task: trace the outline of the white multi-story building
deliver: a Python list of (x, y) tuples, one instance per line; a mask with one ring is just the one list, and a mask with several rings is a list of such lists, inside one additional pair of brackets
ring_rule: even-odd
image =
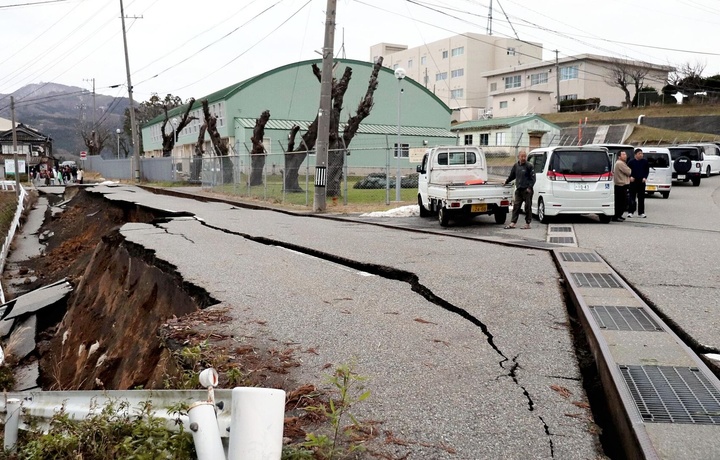
[(371, 47), (371, 58), (373, 62), (381, 55), (384, 59), (383, 65), (393, 69), (400, 67), (406, 70), (406, 75), (424, 86), (432, 92), (453, 110), (453, 121), (462, 122), (481, 118), (488, 113), (488, 80), (481, 74), (494, 70), (540, 62), (542, 58), (542, 45), (514, 39), (483, 35), (474, 33), (466, 33), (412, 48), (402, 45), (381, 43)]
[[(559, 101), (570, 101), (594, 98), (600, 98), (599, 105), (623, 107), (625, 100), (625, 93), (617, 86), (611, 85), (607, 81), (612, 79), (613, 69), (619, 66), (631, 72), (637, 70), (645, 74), (642, 86), (654, 87), (658, 91), (666, 84), (669, 73), (676, 70), (672, 67), (636, 61), (631, 61), (590, 54), (583, 54), (562, 58), (557, 61), (536, 62), (488, 71), (480, 75), (488, 83), (490, 99), (489, 106), (495, 117), (512, 117), (538, 113), (551, 113), (557, 111), (559, 89)], [(630, 83), (630, 98), (635, 96), (634, 84)]]

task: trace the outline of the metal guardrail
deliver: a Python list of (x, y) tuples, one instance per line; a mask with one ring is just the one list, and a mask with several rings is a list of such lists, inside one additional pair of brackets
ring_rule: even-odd
[[(13, 220), (0, 252), (0, 273), (3, 273), (9, 249), (16, 231), (19, 226), (20, 218), (24, 210), (24, 204), (27, 193), (24, 187), (20, 186), (20, 193), (18, 197), (18, 203)], [(0, 181), (0, 186), (4, 190), (15, 190), (15, 182), (9, 181)], [(1, 284), (0, 286), (0, 303), (5, 304), (5, 296)]]
[[(17, 441), (18, 429), (29, 429), (25, 422), (31, 418), (42, 430), (47, 430), (53, 417), (61, 409), (72, 419), (80, 421), (89, 415), (97, 413), (110, 403), (122, 403), (123, 411), (131, 415), (143, 404), (150, 403), (152, 416), (163, 419), (168, 430), (179, 431), (180, 424), (192, 434), (199, 460), (281, 459), (285, 396), (284, 390), (248, 387), (214, 390), (209, 384), (207, 390), (139, 390), (115, 391), (38, 391), (7, 393), (0, 411), (5, 413), (4, 449), (12, 449)], [(209, 369), (201, 373), (201, 383), (207, 384), (208, 379), (217, 385), (217, 374), (208, 374)], [(187, 414), (172, 413), (181, 405), (188, 407)]]

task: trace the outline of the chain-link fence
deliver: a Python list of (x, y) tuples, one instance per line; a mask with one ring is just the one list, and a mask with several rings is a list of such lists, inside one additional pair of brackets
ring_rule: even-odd
[[(312, 206), (314, 198), (316, 155), (312, 152), (255, 155), (243, 154), (224, 157), (215, 156), (181, 160), (182, 179), (192, 181), (199, 180), (203, 189), (219, 193), (242, 196), (260, 200), (299, 205)], [(400, 178), (400, 201), (415, 202), (417, 194), (417, 177), (416, 167), (422, 159), (422, 154), (405, 150), (398, 159), (395, 153), (395, 147), (383, 148), (360, 148), (349, 150), (332, 150), (328, 152), (326, 191), (328, 202), (347, 204), (388, 204), (392, 201), (397, 201), (397, 178)], [(490, 176), (507, 176), (515, 157), (512, 151), (487, 152), (488, 172)]]

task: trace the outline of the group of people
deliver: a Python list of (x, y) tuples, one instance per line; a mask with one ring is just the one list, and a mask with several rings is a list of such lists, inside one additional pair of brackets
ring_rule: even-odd
[(39, 165), (35, 165), (30, 172), (30, 177), (33, 183), (37, 185), (38, 181), (47, 186), (52, 185), (63, 185), (75, 183), (83, 184), (83, 178), (84, 174), (82, 168), (77, 168), (66, 165), (59, 168), (46, 166), (44, 169)]
[[(615, 213), (611, 221), (620, 222), (627, 220), (623, 217), (627, 209), (629, 219), (635, 217), (636, 210), (638, 218), (646, 218), (645, 209), (645, 188), (650, 169), (648, 160), (643, 158), (643, 150), (638, 148), (634, 150), (632, 159), (627, 160), (627, 152), (621, 150), (614, 167), (614, 193)], [(529, 230), (532, 219), (531, 207), (533, 194), (533, 188), (536, 179), (534, 169), (527, 161), (527, 152), (521, 151), (518, 156), (518, 161), (513, 166), (505, 184), (515, 181), (515, 189), (511, 222), (504, 228), (509, 229), (515, 228), (522, 205), (525, 205), (525, 225), (521, 228)]]
[(646, 218), (645, 209), (645, 188), (650, 169), (648, 160), (644, 158), (643, 151), (639, 148), (634, 150), (633, 154), (633, 158), (628, 161), (627, 152), (623, 151), (620, 152), (614, 167), (614, 183), (615, 213), (612, 221), (621, 222), (625, 220), (624, 216), (626, 209), (628, 212), (627, 218), (634, 218), (636, 210), (638, 218)]

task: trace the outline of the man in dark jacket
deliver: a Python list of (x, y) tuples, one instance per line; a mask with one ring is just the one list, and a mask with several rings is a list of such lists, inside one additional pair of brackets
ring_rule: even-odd
[(512, 215), (510, 224), (505, 227), (507, 229), (515, 228), (517, 222), (519, 217), (519, 213), (523, 203), (525, 203), (525, 217), (526, 225), (521, 228), (529, 230), (532, 219), (532, 213), (531, 209), (533, 193), (533, 187), (536, 180), (534, 168), (527, 162), (527, 152), (521, 151), (518, 156), (518, 162), (514, 164), (508, 177), (505, 182), (506, 185), (515, 180), (515, 189)]
[(649, 164), (648, 160), (643, 158), (643, 152), (640, 148), (634, 150), (634, 158), (627, 163), (631, 170), (629, 189), (630, 193), (629, 213), (628, 217), (635, 217), (636, 209), (638, 213), (637, 217), (646, 218), (644, 201), (645, 199), (645, 188), (647, 179), (649, 175)]

